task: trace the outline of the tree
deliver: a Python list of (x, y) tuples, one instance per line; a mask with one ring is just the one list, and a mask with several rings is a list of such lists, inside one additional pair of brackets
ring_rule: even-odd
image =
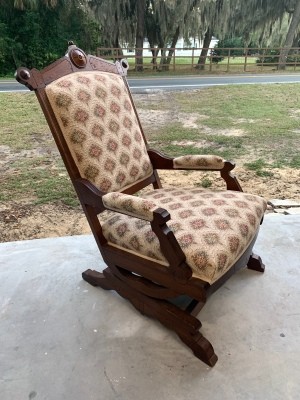
[(89, 8), (92, 12), (101, 32), (102, 42), (102, 46), (110, 48), (119, 48), (118, 53), (121, 54), (121, 44), (126, 43), (133, 47), (135, 41), (136, 25), (136, 6), (137, 0), (87, 0), (86, 3)]
[[(41, 4), (48, 7), (56, 7), (58, 0), (6, 0), (6, 3), (13, 6), (15, 9), (24, 10), (29, 9), (33, 9), (37, 8)], [(5, 0), (0, 2), (3, 4)]]
[[(279, 23), (280, 28), (288, 13), (290, 16), (290, 21), (285, 37), (279, 45), (283, 45), (278, 64), (278, 69), (285, 69), (287, 56), (292, 46), (294, 41), (298, 34), (298, 29), (300, 22), (300, 4), (299, 0), (249, 0), (245, 2), (238, 0), (240, 10), (237, 15), (239, 20), (241, 21), (238, 25), (237, 29), (240, 28), (245, 38), (248, 39), (254, 34), (259, 34), (259, 42), (261, 43), (268, 37), (272, 36), (273, 28), (274, 24)], [(247, 19), (245, 14), (248, 14), (252, 17)], [(241, 23), (244, 22), (244, 27), (241, 29)]]
[(199, 68), (203, 68), (206, 57), (204, 50), (208, 46), (210, 35), (213, 34), (221, 39), (232, 36), (241, 36), (246, 48), (255, 37), (258, 41), (258, 45), (270, 40), (274, 33), (274, 26), (276, 26), (276, 31), (280, 30), (283, 38), (283, 34), (282, 23), (286, 21), (286, 16), (290, 14), (290, 21), (288, 30), (285, 37), (279, 45), (283, 44), (283, 49), (281, 53), (278, 65), (279, 70), (285, 68), (287, 56), (294, 42), (298, 43), (300, 18), (300, 0), (247, 0), (247, 3), (243, 0), (215, 0), (212, 2), (205, 2), (206, 8), (201, 9), (202, 15), (202, 25), (206, 27), (204, 38), (205, 45), (198, 61)]
[[(223, 14), (224, 0), (216, 0), (213, 2), (209, 2), (200, 10), (201, 14), (201, 30), (198, 37), (203, 39), (203, 44), (201, 52), (198, 60), (197, 67), (202, 70), (205, 68), (205, 63), (206, 61), (210, 43), (214, 34), (216, 34), (216, 30), (218, 26), (221, 26), (221, 20), (220, 16)], [(204, 37), (203, 34), (201, 36), (201, 32), (204, 32)]]
[(285, 58), (293, 42), (297, 37), (297, 28), (300, 22), (300, 0), (294, 0), (163, 0), (87, 0), (93, 9), (97, 11), (98, 18), (107, 46), (118, 47), (125, 42), (136, 47), (137, 63), (141, 70), (143, 65), (142, 51), (144, 36), (148, 37), (153, 56), (153, 63), (155, 67), (159, 50), (169, 46), (168, 54), (162, 49), (161, 64), (168, 68), (178, 39), (181, 35), (186, 39), (192, 37), (204, 40), (203, 47), (198, 62), (198, 68), (203, 69), (207, 55), (207, 51), (213, 34), (221, 39), (232, 36), (241, 36), (245, 47), (250, 43), (251, 38), (255, 36), (260, 44), (273, 34), (273, 28), (276, 24), (280, 27), (288, 12), (291, 13), (290, 25), (284, 43), (285, 49), (282, 53), (279, 64), (279, 68), (283, 68)]
[(300, 1), (295, 1), (294, 7), (291, 20), (285, 41), (279, 57), (278, 68), (279, 70), (283, 70), (285, 69), (287, 57), (290, 50), (293, 44), (296, 35), (297, 29), (300, 23)]
[(146, 3), (145, 27), (146, 34), (145, 32), (145, 34), (148, 39), (152, 55), (152, 59), (153, 69), (157, 69), (157, 58), (159, 50), (157, 46), (159, 42), (159, 31), (160, 29), (158, 21), (157, 16), (154, 12), (153, 0), (147, 0)]
[[(171, 61), (174, 51), (174, 49), (180, 36), (182, 36), (187, 40), (190, 38), (190, 27), (192, 26), (198, 9), (204, 2), (200, 0), (152, 0), (152, 9), (155, 16), (158, 35), (157, 34), (158, 47), (162, 49), (169, 47), (168, 54), (163, 49), (161, 56), (161, 68), (167, 70)], [(147, 31), (147, 38), (151, 37), (151, 32)]]
[(207, 1), (199, 0), (102, 0), (88, 0), (88, 4), (95, 14), (97, 20), (101, 26), (104, 41), (106, 41), (108, 47), (118, 47), (122, 43), (135, 44), (136, 52), (136, 65), (138, 70), (143, 70), (143, 65), (142, 50), (145, 37), (147, 37), (153, 54), (153, 62), (155, 65), (159, 49), (166, 49), (169, 45), (169, 51), (162, 50), (161, 60), (162, 68), (167, 69), (171, 61), (177, 41), (180, 35), (187, 37), (190, 25), (195, 19), (193, 15), (198, 7), (202, 6)]
[(138, 71), (142, 71), (143, 69), (143, 49), (145, 26), (145, 16), (146, 0), (138, 0), (136, 3), (136, 14), (137, 18), (136, 31), (136, 70)]
[(25, 1), (21, 2), (0, 0), (0, 32), (1, 36), (0, 45), (0, 65), (1, 75), (12, 74), (18, 66), (24, 65), (30, 68), (35, 67), (40, 68), (63, 55), (66, 49), (68, 40), (74, 40), (76, 44), (85, 48), (94, 50), (99, 40), (99, 33), (98, 28), (90, 19), (80, 1), (73, 1), (57, 0), (54, 4), (54, 1)]

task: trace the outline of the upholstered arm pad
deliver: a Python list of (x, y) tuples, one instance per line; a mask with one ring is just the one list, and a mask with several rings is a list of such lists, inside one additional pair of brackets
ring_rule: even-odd
[(173, 165), (174, 169), (188, 169), (209, 170), (221, 170), (225, 164), (225, 160), (218, 156), (212, 155), (184, 155), (186, 156), (177, 157), (173, 159)]
[(104, 207), (112, 211), (120, 212), (124, 214), (146, 220), (151, 222), (154, 218), (154, 211), (160, 207), (153, 202), (139, 197), (117, 192), (111, 192), (102, 196), (102, 200)]

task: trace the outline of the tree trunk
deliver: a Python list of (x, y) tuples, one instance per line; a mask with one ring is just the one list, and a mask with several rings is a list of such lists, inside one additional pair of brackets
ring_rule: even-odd
[(205, 68), (205, 64), (208, 52), (209, 47), (212, 37), (212, 33), (210, 28), (208, 28), (205, 34), (204, 39), (203, 45), (198, 62), (196, 68), (198, 68), (200, 70), (204, 70)]
[(165, 69), (166, 67), (166, 51), (164, 45), (162, 46), (160, 46), (161, 54), (160, 65), (159, 70), (162, 71), (167, 69)]
[(136, 5), (137, 9), (137, 18), (136, 39), (136, 71), (143, 71), (143, 50), (144, 36), (144, 32), (145, 12), (146, 0), (138, 0)]
[(175, 48), (179, 37), (180, 30), (179, 26), (178, 26), (175, 32), (172, 40), (171, 47), (169, 50), (167, 58), (165, 60), (165, 64), (168, 64), (164, 66), (164, 70), (169, 70), (169, 66), (171, 62), (174, 51)]
[(278, 70), (284, 70), (286, 66), (286, 63), (289, 51), (293, 43), (294, 38), (296, 34), (296, 31), (300, 22), (300, 1), (296, 1), (295, 6), (295, 7), (292, 18), (284, 45), (280, 53), (278, 64)]
[(123, 57), (123, 50), (119, 43), (118, 39), (114, 44), (114, 50), (115, 48), (114, 55), (115, 60), (119, 60), (120, 61)]
[(114, 50), (112, 51), (111, 52), (111, 53), (115, 60), (121, 60), (123, 57), (123, 52), (119, 42), (119, 22), (117, 13), (115, 13), (114, 16), (115, 25), (117, 28), (114, 32), (114, 34), (110, 46), (112, 46)]
[(155, 48), (155, 46), (148, 38), (150, 47), (151, 50), (152, 56), (151, 64), (153, 65), (153, 70), (157, 70), (157, 59), (159, 51), (159, 48)]
[(158, 52), (161, 51), (161, 56), (160, 60), (159, 69), (160, 71), (162, 68), (162, 66), (165, 62), (165, 42), (163, 38), (162, 37), (161, 33), (159, 31), (158, 38)]

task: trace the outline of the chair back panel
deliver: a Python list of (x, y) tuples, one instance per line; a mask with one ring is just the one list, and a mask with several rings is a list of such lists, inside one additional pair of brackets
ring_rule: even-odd
[(82, 178), (86, 178), (100, 190), (104, 192), (117, 191), (122, 191), (134, 184), (139, 182), (152, 175), (153, 169), (147, 151), (146, 145), (126, 86), (121, 76), (109, 72), (91, 71), (81, 71), (69, 74), (58, 79), (46, 86), (45, 92), (72, 156)]

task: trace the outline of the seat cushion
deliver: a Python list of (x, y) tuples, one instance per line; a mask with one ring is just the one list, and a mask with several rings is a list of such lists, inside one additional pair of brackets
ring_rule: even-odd
[[(187, 262), (193, 271), (193, 275), (211, 284), (224, 274), (241, 256), (255, 236), (258, 231), (260, 223), (267, 205), (266, 201), (258, 196), (241, 192), (231, 191), (215, 191), (197, 188), (191, 189), (187, 188), (181, 189), (168, 188), (159, 189), (146, 193), (143, 197), (168, 210), (171, 216), (168, 226), (174, 233), (186, 257)], [(161, 251), (158, 239), (151, 229), (150, 222), (133, 217), (114, 212), (102, 225), (105, 238), (111, 244), (167, 265), (167, 261)]]

